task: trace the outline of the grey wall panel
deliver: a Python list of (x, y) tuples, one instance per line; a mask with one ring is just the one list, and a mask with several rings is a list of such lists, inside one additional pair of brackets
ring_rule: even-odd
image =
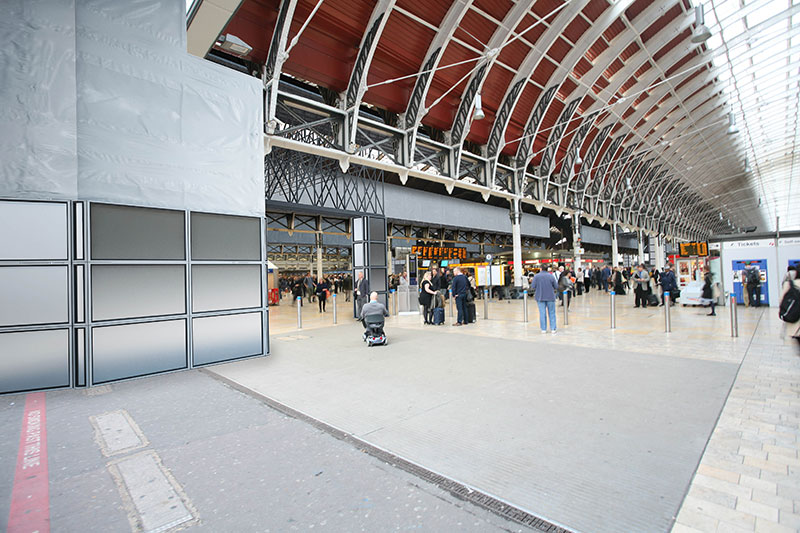
[(387, 236), (385, 219), (374, 217), (369, 217), (368, 221), (369, 231), (369, 240), (374, 241), (385, 241)]
[(15, 267), (0, 267), (0, 326), (66, 323), (68, 319), (68, 266), (43, 266)]
[(635, 249), (638, 247), (638, 238), (634, 235), (624, 236), (620, 235), (618, 238), (618, 245), (621, 247)]
[(369, 266), (385, 266), (387, 257), (386, 248), (385, 244), (381, 243), (369, 243), (368, 247), (369, 251)]
[(91, 209), (91, 259), (97, 260), (185, 260), (184, 221), (184, 213), (180, 211), (101, 204), (92, 204)]
[(202, 213), (191, 213), (191, 230), (192, 260), (260, 260), (261, 245), (260, 240), (260, 219), (248, 217), (231, 216)]
[(357, 243), (353, 245), (352, 259), (353, 257), (353, 265), (359, 267), (366, 266), (364, 248), (364, 243)]
[(609, 230), (595, 228), (590, 226), (581, 225), (580, 231), (582, 241), (590, 244), (611, 245), (611, 235)]
[(145, 317), (186, 313), (185, 276), (185, 267), (181, 265), (94, 265), (91, 269), (92, 281), (92, 317), (93, 321), (139, 317)]
[(387, 270), (384, 268), (373, 268), (369, 270), (369, 277), (370, 291), (378, 291), (378, 292), (387, 290)]
[(261, 265), (192, 265), (192, 306), (194, 312), (198, 312), (261, 307), (262, 303), (261, 272)]
[(262, 340), (262, 313), (254, 313), (198, 318), (193, 319), (193, 349), (194, 365), (200, 365), (254, 355), (259, 355), (263, 353)]
[(0, 393), (69, 386), (69, 333), (67, 329), (60, 330), (0, 333)]
[(181, 369), (187, 367), (186, 320), (169, 321), (99, 327), (93, 328), (93, 380), (95, 384), (171, 370)]
[(0, 260), (68, 260), (67, 204), (0, 201)]
[[(386, 184), (384, 192), (385, 198), (385, 215), (387, 219), (436, 225), (495, 232), (511, 233), (511, 225), (508, 209), (493, 206), (486, 204), (459, 199), (449, 196), (426, 192), (401, 186)], [(549, 237), (549, 221), (546, 217), (525, 213), (521, 221), (521, 230), (523, 235), (538, 237)]]

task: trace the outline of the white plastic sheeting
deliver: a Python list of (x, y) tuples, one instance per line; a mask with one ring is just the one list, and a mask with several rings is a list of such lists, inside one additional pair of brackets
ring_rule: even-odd
[(0, 33), (4, 41), (0, 49), (0, 195), (10, 197), (71, 199), (77, 196), (75, 21), (74, 0), (3, 0), (0, 4)]
[(185, 6), (183, 0), (79, 0), (72, 2), (18, 0), (1, 4), (0, 29), (9, 37), (0, 53), (1, 90), (0, 113), (4, 127), (0, 135), (0, 196), (68, 198), (240, 214), (264, 215), (262, 81), (191, 56), (186, 51)]

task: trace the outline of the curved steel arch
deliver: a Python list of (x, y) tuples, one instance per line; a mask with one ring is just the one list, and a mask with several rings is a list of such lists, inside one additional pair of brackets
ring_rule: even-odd
[(464, 16), (469, 10), (474, 0), (458, 0), (452, 4), (440, 25), (439, 30), (430, 44), (405, 111), (400, 118), (405, 130), (405, 153), (402, 159), (408, 167), (413, 166), (415, 150), (419, 125), (427, 112), (425, 102), (437, 67), (446, 48)]
[(372, 13), (361, 41), (356, 59), (350, 74), (349, 82), (343, 98), (343, 107), (346, 114), (346, 128), (348, 141), (345, 146), (345, 150), (350, 153), (354, 152), (356, 148), (357, 125), (359, 116), (359, 111), (363, 96), (367, 89), (367, 77), (374, 53), (396, 0), (378, 0)]

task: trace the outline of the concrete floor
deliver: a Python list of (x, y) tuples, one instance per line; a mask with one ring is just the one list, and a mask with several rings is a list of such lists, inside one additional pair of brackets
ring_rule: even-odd
[(406, 459), (506, 501), (526, 511), (577, 531), (669, 531), (738, 368), (736, 364), (560, 344), (550, 334), (523, 341), (466, 334), (469, 327), (414, 329), (388, 325), (389, 346), (369, 349), (360, 340), (361, 326), (350, 322), (339, 326), (274, 336), (271, 357), (213, 367), (213, 372)]
[[(291, 531), (321, 528), (333, 531), (528, 531), (534, 515), (577, 531), (672, 531), (676, 533), (800, 530), (800, 356), (771, 309), (739, 309), (739, 338), (730, 338), (727, 309), (710, 318), (703, 309), (675, 307), (672, 312), (673, 333), (664, 333), (663, 309), (633, 309), (630, 295), (617, 300), (617, 330), (608, 329), (609, 300), (606, 294), (593, 292), (573, 300), (568, 327), (559, 308), (559, 335), (540, 335), (536, 308), (531, 302), (529, 323), (523, 323), (521, 301), (489, 303), (489, 320), (483, 319), (483, 302), (478, 301), (479, 323), (464, 328), (423, 326), (419, 316), (390, 317), (387, 322), (390, 346), (368, 349), (359, 340), (360, 328), (348, 315), (350, 306), (341, 301), (338, 326), (332, 325), (332, 315), (305, 304), (302, 331), (296, 328), (296, 309), (286, 303), (270, 309), (271, 356), (193, 371), (145, 378), (82, 391), (47, 392), (47, 432), (51, 525), (53, 531), (143, 531), (157, 523), (173, 529), (220, 531)], [(0, 530), (6, 529), (26, 395), (0, 398), (0, 423), (6, 430), (0, 440)], [(145, 479), (132, 466), (148, 471)]]

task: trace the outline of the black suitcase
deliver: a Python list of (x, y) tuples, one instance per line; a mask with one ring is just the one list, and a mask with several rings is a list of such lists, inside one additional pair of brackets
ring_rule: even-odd
[(648, 306), (658, 306), (660, 303), (659, 297), (653, 293), (649, 293), (647, 297), (647, 302)]
[(433, 324), (435, 325), (439, 325), (443, 324), (444, 320), (444, 310), (442, 307), (438, 307), (433, 310)]
[(466, 311), (467, 315), (466, 319), (467, 323), (474, 323), (476, 320), (476, 307), (474, 302), (467, 303)]

